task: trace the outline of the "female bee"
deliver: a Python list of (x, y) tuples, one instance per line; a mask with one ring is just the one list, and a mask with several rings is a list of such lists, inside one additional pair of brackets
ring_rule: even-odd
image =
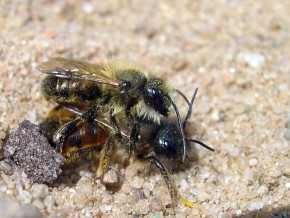
[[(53, 136), (58, 133), (59, 129), (75, 120), (79, 121), (75, 128), (68, 128), (64, 135), (63, 147), (60, 153), (70, 161), (81, 157), (82, 154), (93, 152), (97, 152), (99, 155), (98, 177), (102, 178), (107, 169), (110, 159), (118, 158), (125, 160), (131, 159), (134, 162), (139, 163), (140, 167), (148, 166), (153, 163), (157, 168), (165, 181), (170, 194), (171, 198), (175, 200), (175, 192), (174, 187), (170, 179), (166, 168), (162, 162), (170, 162), (179, 163), (182, 159), (182, 136), (176, 123), (171, 122), (166, 119), (162, 119), (159, 124), (147, 117), (136, 115), (137, 125), (126, 118), (124, 111), (119, 112), (116, 116), (119, 132), (114, 126), (107, 123), (99, 118), (98, 114), (100, 111), (94, 111), (87, 117), (87, 112), (83, 113), (78, 108), (58, 106), (50, 112), (46, 120), (40, 126), (44, 135), (48, 138), (53, 147), (55, 147)], [(196, 91), (189, 105), (189, 109), (185, 120), (183, 124), (185, 128), (187, 120), (190, 116), (194, 99)], [(214, 150), (198, 140), (186, 139), (186, 141), (195, 142), (212, 151)]]
[[(101, 151), (109, 137), (112, 131), (104, 125), (100, 124), (100, 120), (96, 121), (87, 119), (79, 122), (75, 127), (70, 129), (66, 134), (64, 138), (63, 146), (61, 150), (61, 154), (65, 157), (67, 162), (78, 160), (84, 154), (88, 154), (92, 152), (97, 152)], [(44, 122), (40, 123), (40, 128), (43, 134), (45, 135), (52, 147), (56, 149), (56, 145), (54, 143), (54, 136), (61, 127), (79, 118), (79, 116), (63, 107), (59, 105), (49, 112)]]
[[(140, 116), (148, 117), (158, 123), (161, 115), (168, 117), (170, 106), (173, 106), (178, 121), (179, 131), (182, 137), (182, 161), (184, 161), (186, 156), (186, 139), (184, 134), (184, 130), (178, 110), (170, 95), (174, 90), (171, 88), (161, 79), (152, 75), (138, 66), (119, 62), (110, 62), (105, 65), (97, 65), (79, 61), (59, 57), (50, 59), (46, 62), (42, 63), (37, 67), (40, 71), (50, 75), (43, 81), (43, 92), (47, 99), (52, 99), (61, 105), (80, 108), (84, 111), (95, 110), (96, 107), (105, 105), (110, 107), (111, 113), (111, 119), (115, 120), (113, 115), (122, 110), (126, 112), (127, 119), (134, 119), (134, 114)], [(54, 139), (56, 144), (59, 149), (63, 141), (63, 132), (67, 131), (65, 127), (61, 129)], [(73, 124), (78, 124), (73, 120), (70, 127), (73, 128)]]

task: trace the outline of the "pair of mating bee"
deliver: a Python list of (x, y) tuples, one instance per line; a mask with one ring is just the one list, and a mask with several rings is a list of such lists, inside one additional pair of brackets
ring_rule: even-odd
[[(210, 150), (214, 150), (199, 141), (186, 138), (184, 131), (187, 121), (191, 114), (192, 107), (197, 89), (190, 102), (180, 91), (174, 90), (185, 99), (189, 108), (185, 119), (182, 123), (178, 109), (169, 95), (174, 91), (163, 80), (147, 73), (139, 66), (117, 62), (110, 62), (106, 65), (99, 65), (63, 58), (53, 58), (37, 66), (41, 72), (49, 74), (45, 79), (42, 86), (45, 97), (60, 104), (50, 112), (41, 126), (42, 131), (54, 148), (70, 161), (92, 152), (99, 154), (98, 177), (102, 178), (108, 167), (111, 158), (129, 159), (147, 166), (153, 163), (158, 169), (165, 181), (171, 197), (175, 198), (175, 191), (163, 161), (176, 162), (183, 162), (186, 157), (186, 145), (188, 141), (195, 142)], [(176, 115), (177, 123), (168, 120), (170, 106), (173, 106)]]

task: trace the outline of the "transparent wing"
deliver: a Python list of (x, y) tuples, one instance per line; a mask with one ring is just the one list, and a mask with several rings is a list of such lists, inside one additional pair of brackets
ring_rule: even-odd
[(98, 65), (76, 60), (58, 57), (56, 58), (52, 58), (47, 61), (42, 63), (38, 65), (38, 70), (46, 74), (50, 74), (56, 77), (67, 78), (77, 79), (81, 79), (93, 81), (101, 83), (115, 86), (119, 86), (120, 82), (120, 81), (117, 80), (105, 74), (104, 75), (103, 67), (102, 65)]

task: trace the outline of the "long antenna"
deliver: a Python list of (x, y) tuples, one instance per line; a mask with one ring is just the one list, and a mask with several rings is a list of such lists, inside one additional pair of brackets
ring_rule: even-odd
[(172, 100), (168, 95), (163, 95), (166, 97), (167, 97), (170, 102), (174, 108), (174, 109), (176, 113), (177, 118), (179, 127), (180, 129), (181, 134), (183, 143), (183, 147), (182, 162), (184, 162), (186, 157), (186, 139), (182, 123), (179, 112), (176, 105), (175, 104)]
[(186, 137), (186, 141), (193, 142), (198, 144), (209, 150), (213, 152), (216, 151), (214, 149), (208, 146), (202, 142), (197, 140), (191, 139), (187, 139)]
[(183, 129), (185, 129), (186, 125), (187, 122), (191, 115), (192, 111), (192, 107), (198, 90), (198, 88), (196, 88), (194, 93), (191, 99), (191, 103), (190, 101), (189, 106), (187, 114), (185, 119), (183, 123)]
[(190, 103), (186, 96), (179, 90), (175, 89), (173, 90), (180, 95), (181, 97), (182, 95), (182, 97), (186, 102), (188, 105), (189, 107), (190, 105)]

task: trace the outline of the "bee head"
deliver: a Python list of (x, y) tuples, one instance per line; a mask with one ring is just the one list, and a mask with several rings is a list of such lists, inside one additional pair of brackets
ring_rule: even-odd
[(164, 85), (164, 81), (158, 78), (149, 78), (147, 82), (144, 92), (144, 100), (145, 104), (152, 108), (159, 113), (167, 117), (169, 114), (169, 109), (170, 103), (164, 95), (168, 95), (166, 86)]
[(182, 137), (178, 128), (175, 124), (171, 123), (165, 123), (167, 124), (162, 124), (159, 129), (158, 129), (153, 142), (154, 146), (154, 151), (158, 156), (162, 156), (167, 159), (172, 160), (180, 160), (183, 146)]

